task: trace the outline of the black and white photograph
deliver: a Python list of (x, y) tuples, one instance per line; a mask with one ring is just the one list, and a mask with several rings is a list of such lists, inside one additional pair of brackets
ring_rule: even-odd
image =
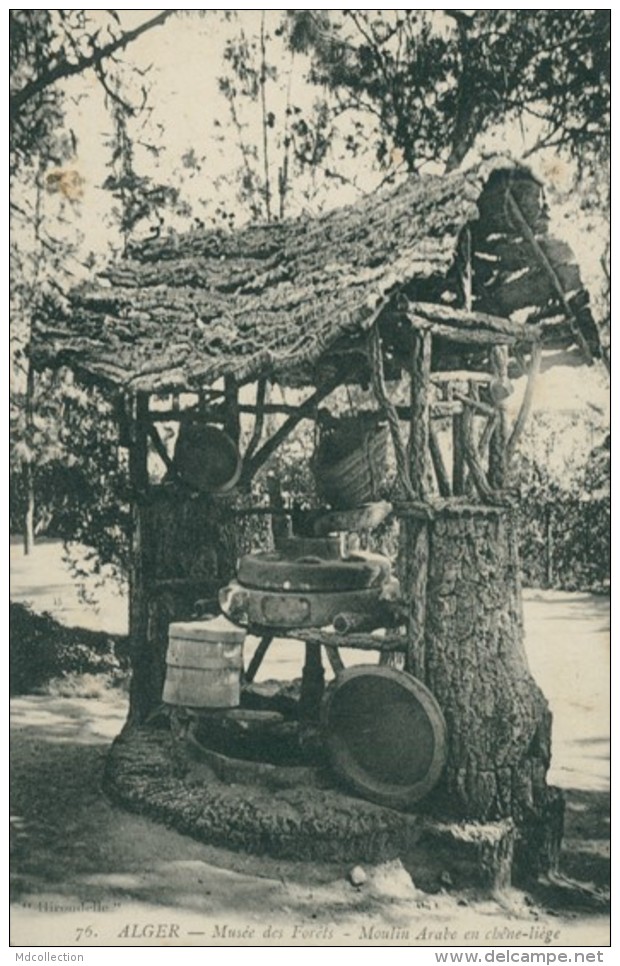
[(521, 9), (10, 9), (9, 17), (10, 113), (10, 943), (18, 960), (86, 962), (96, 948), (153, 947), (419, 947), (424, 963), (474, 962), (603, 963), (610, 945), (610, 714), (611, 8)]

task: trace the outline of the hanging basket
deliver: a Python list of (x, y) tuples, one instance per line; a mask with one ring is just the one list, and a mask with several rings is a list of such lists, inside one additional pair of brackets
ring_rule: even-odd
[(320, 429), (320, 440), (315, 455), (313, 467), (317, 489), (320, 497), (336, 509), (351, 509), (380, 499), (385, 484), (389, 433), (387, 425), (376, 412), (362, 412), (355, 415), (335, 419), (331, 417)]

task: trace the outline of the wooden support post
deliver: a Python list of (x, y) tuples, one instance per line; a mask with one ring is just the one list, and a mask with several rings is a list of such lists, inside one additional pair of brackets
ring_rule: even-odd
[(519, 229), (523, 234), (530, 245), (539, 263), (548, 277), (556, 292), (558, 298), (563, 308), (571, 330), (588, 364), (592, 362), (592, 354), (589, 346), (581, 331), (579, 321), (567, 299), (563, 286), (552, 264), (536, 238), (518, 202), (509, 187), (506, 193), (506, 199), (509, 210)]
[(428, 463), (430, 424), (430, 376), (432, 337), (429, 331), (421, 332), (413, 331), (412, 335), (411, 374), (411, 420), (408, 452), (410, 467), (410, 476), (413, 492), (422, 500), (428, 493)]
[(453, 416), (452, 423), (452, 491), (455, 496), (463, 495), (464, 491), (465, 475), (465, 460), (463, 442), (463, 427), (464, 413)]
[(471, 312), (473, 308), (473, 282), (472, 259), (472, 253), (471, 230), (467, 226), (464, 232), (463, 247), (464, 263), (462, 271), (462, 282), (464, 307), (466, 311)]
[[(505, 486), (507, 469), (507, 451), (508, 431), (505, 407), (500, 403), (497, 408), (497, 419), (489, 443), (489, 467), (488, 478), (490, 486), (496, 490), (501, 490)], [(506, 380), (508, 358), (506, 349), (502, 347), (493, 347), (490, 355), (492, 369), (496, 380)]]
[(463, 415), (463, 422), (462, 426), (463, 434), (463, 450), (465, 458), (471, 477), (481, 499), (492, 504), (497, 503), (497, 498), (487, 480), (479, 461), (477, 449), (474, 438), (473, 431), (473, 415), (469, 409)]
[[(428, 524), (425, 520), (413, 518), (401, 522), (401, 546), (404, 552), (404, 577), (405, 597), (408, 601), (408, 632), (406, 666), (409, 671), (424, 682), (426, 675), (426, 603), (429, 554), (429, 541)], [(427, 332), (412, 332), (411, 381), (411, 425), (409, 443), (410, 474), (412, 491), (423, 502), (428, 495), (428, 457), (430, 442), (430, 379), (432, 336)]]
[(368, 341), (368, 346), (373, 392), (387, 420), (393, 445), (397, 469), (397, 475), (401, 490), (406, 498), (411, 499), (415, 497), (410, 478), (410, 462), (400, 432), (398, 411), (389, 397), (385, 380), (381, 339), (377, 323), (375, 323), (369, 332)]
[(224, 427), (226, 432), (237, 445), (240, 437), (240, 419), (238, 393), (238, 387), (236, 381), (233, 377), (226, 376), (224, 381), (225, 385), (224, 394), (225, 398), (224, 421)]
[(322, 663), (320, 644), (307, 642), (305, 646), (305, 663), (303, 668), (299, 706), (300, 723), (301, 727), (318, 723), (320, 705), (324, 688), (324, 671)]
[(447, 498), (452, 495), (452, 490), (449, 475), (445, 466), (440, 447), (438, 435), (436, 429), (431, 423), (429, 430), (429, 447), (440, 496)]
[(273, 472), (267, 474), (266, 482), (270, 505), (273, 510), (271, 522), (272, 537), (275, 545), (277, 545), (280, 538), (285, 538), (291, 535), (291, 522), (289, 517), (285, 515), (285, 510), (280, 481)]
[(341, 381), (342, 375), (338, 374), (333, 376), (310, 397), (303, 402), (261, 447), (245, 464), (242, 475), (242, 481), (246, 482), (252, 479), (256, 473), (276, 450), (280, 444), (292, 431), (301, 420), (310, 417), (318, 404), (332, 392)]
[(336, 675), (344, 669), (344, 664), (340, 655), (338, 647), (330, 645), (326, 645), (325, 650), (327, 657), (333, 672)]
[(406, 669), (424, 683), (426, 679), (426, 640), (427, 583), (429, 560), (429, 525), (427, 521), (419, 518), (408, 518), (401, 521), (401, 548), (402, 558), (401, 585), (406, 588), (405, 594), (409, 604), (408, 615)]
[[(244, 461), (248, 461), (254, 453), (260, 441), (264, 424), (265, 410), (265, 400), (267, 385), (267, 381), (264, 377), (258, 380), (256, 388), (256, 405), (252, 408), (255, 413), (254, 425), (251, 436), (244, 455)], [(239, 406), (239, 411), (245, 411), (248, 407)]]
[(166, 447), (160, 436), (156, 426), (151, 422), (149, 422), (148, 429), (148, 435), (153, 445), (156, 452), (166, 467), (168, 472), (176, 476), (176, 472), (172, 458), (168, 454)]
[(485, 456), (490, 442), (491, 436), (495, 428), (498, 417), (497, 412), (494, 412), (492, 416), (489, 417), (480, 436), (477, 448), (479, 457)]
[(264, 635), (261, 639), (244, 675), (244, 679), (246, 683), (252, 683), (273, 640), (273, 635)]
[(506, 455), (507, 464), (509, 465), (528, 418), (532, 405), (536, 379), (540, 369), (542, 354), (540, 345), (536, 344), (532, 350), (532, 355), (528, 369), (528, 375), (526, 388), (519, 412), (508, 441)]
[(131, 400), (131, 434), (129, 450), (129, 474), (132, 493), (132, 517), (129, 578), (129, 631), (132, 667), (132, 676), (130, 688), (130, 705), (127, 726), (144, 721), (156, 706), (162, 696), (153, 694), (149, 664), (148, 643), (148, 602), (145, 567), (143, 536), (144, 496), (148, 487), (148, 436), (149, 422), (147, 394), (140, 393)]

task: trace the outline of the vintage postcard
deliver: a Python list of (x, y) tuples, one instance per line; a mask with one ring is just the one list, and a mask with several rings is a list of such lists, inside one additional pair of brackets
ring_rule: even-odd
[(610, 943), (610, 412), (610, 9), (10, 10), (11, 391), (11, 941), (17, 961), (83, 962), (100, 947), (304, 946), (413, 946), (444, 963), (450, 949), (479, 949), (480, 962), (556, 962), (556, 947), (573, 948), (567, 962), (599, 962)]

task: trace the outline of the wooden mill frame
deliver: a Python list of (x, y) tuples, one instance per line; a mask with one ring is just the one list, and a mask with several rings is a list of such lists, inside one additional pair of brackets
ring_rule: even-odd
[[(133, 672), (128, 728), (144, 725), (161, 703), (168, 623), (190, 617), (197, 596), (216, 601), (218, 589), (234, 577), (240, 519), (252, 513), (282, 514), (282, 506), (251, 506), (250, 483), (301, 420), (316, 417), (318, 406), (338, 387), (354, 381), (369, 386), (390, 431), (398, 472), (392, 510), (400, 522), (400, 614), (405, 632), (335, 634), (312, 628), (294, 632), (306, 645), (305, 683), (320, 684), (322, 648), (336, 672), (341, 668), (340, 646), (379, 651), (386, 662), (402, 653), (406, 668), (432, 689), (448, 726), (448, 761), (434, 803), (450, 814), (482, 821), (509, 817), (518, 825), (530, 867), (551, 868), (559, 846), (562, 797), (547, 785), (551, 723), (547, 703), (530, 675), (524, 651), (518, 561), (506, 485), (509, 465), (527, 420), (538, 372), (575, 354), (586, 364), (603, 353), (571, 249), (547, 235), (548, 218), (540, 184), (528, 171), (500, 158), (465, 173), (410, 180), (386, 195), (316, 219), (248, 228), (232, 235), (203, 232), (149, 242), (106, 271), (104, 281), (74, 292), (70, 309), (38, 320), (31, 355), (36, 367), (68, 364), (85, 378), (112, 387), (117, 399), (122, 444), (129, 446), (129, 470), (133, 496), (130, 611)], [(196, 412), (239, 442), (242, 417), (254, 416), (237, 493), (219, 497), (192, 494), (177, 480), (174, 462), (158, 431), (158, 424), (184, 419), (181, 393), (197, 395)], [(313, 390), (297, 407), (267, 401), (267, 381)], [(509, 427), (504, 403), (514, 375), (527, 375), (527, 385), (515, 424)], [(404, 373), (411, 379), (408, 405), (394, 403), (389, 386)], [(152, 487), (147, 467), (151, 450), (163, 461), (167, 483)], [(437, 428), (438, 419), (451, 421), (450, 467)], [(284, 416), (281, 425), (263, 441), (267, 415)], [(265, 634), (256, 659), (245, 671), (250, 679), (269, 643)], [(171, 397), (169, 408), (151, 408), (149, 398)], [(241, 388), (256, 385), (254, 402), (239, 397)]]

